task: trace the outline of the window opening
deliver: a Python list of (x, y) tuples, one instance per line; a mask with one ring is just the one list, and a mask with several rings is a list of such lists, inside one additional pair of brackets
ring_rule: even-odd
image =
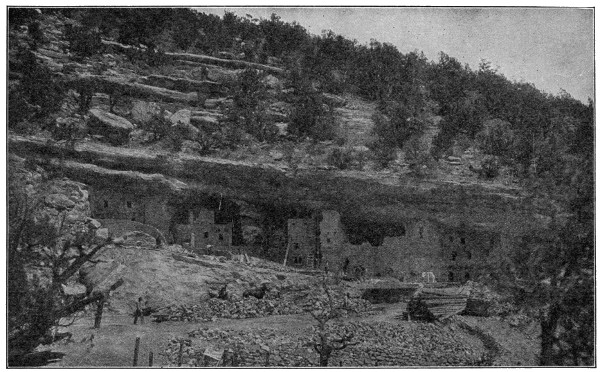
[(422, 240), (423, 237), (423, 228), (424, 230), (423, 226), (419, 226), (419, 235)]
[(466, 244), (466, 239), (463, 237), (461, 237), (460, 241), (462, 245)]
[(132, 208), (132, 202), (131, 201), (127, 201), (127, 206), (128, 208)]
[(454, 280), (454, 274), (451, 270), (448, 274), (448, 281), (453, 282)]
[(473, 258), (472, 257), (471, 251), (466, 251), (467, 260), (468, 258), (469, 260)]
[(209, 233), (208, 232), (204, 232), (204, 237), (206, 240), (209, 236)]
[(222, 241), (224, 240), (223, 234), (219, 234), (219, 240)]
[(464, 277), (465, 277), (465, 280), (470, 280), (470, 274), (467, 272)]
[(458, 255), (458, 253), (459, 252), (453, 251), (451, 255), (451, 260), (454, 261), (455, 261)]
[(108, 208), (109, 204), (107, 200), (104, 200), (103, 206), (104, 204), (104, 208)]

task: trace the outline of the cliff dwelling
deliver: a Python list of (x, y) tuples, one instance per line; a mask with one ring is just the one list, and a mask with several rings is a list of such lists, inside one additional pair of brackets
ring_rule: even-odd
[(452, 282), (465, 282), (479, 276), (486, 259), (501, 240), (498, 236), (489, 232), (479, 232), (461, 227), (450, 227), (425, 219), (408, 219), (402, 223), (383, 224), (343, 216), (335, 210), (311, 210), (299, 207), (279, 205), (254, 205), (218, 196), (205, 195), (181, 198), (141, 195), (132, 190), (118, 193), (93, 186), (90, 191), (92, 213), (95, 218), (108, 219), (126, 224), (132, 221), (138, 222), (132, 229), (144, 224), (159, 230), (168, 242), (185, 245), (193, 250), (224, 249), (235, 253), (244, 252), (299, 268), (324, 269), (350, 277), (392, 276), (405, 281), (434, 280)]

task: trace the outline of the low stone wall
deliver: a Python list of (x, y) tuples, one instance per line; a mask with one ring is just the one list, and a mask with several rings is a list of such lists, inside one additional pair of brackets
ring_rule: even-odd
[(102, 225), (103, 228), (108, 228), (110, 234), (115, 237), (119, 237), (124, 235), (129, 232), (138, 231), (145, 233), (153, 237), (158, 240), (159, 238), (164, 244), (166, 241), (164, 235), (156, 228), (152, 226), (136, 221), (125, 220), (119, 219), (97, 219)]

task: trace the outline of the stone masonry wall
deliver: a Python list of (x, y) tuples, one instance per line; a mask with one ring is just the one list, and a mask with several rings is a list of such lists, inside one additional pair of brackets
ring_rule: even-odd
[(317, 243), (315, 220), (308, 218), (303, 218), (301, 219), (288, 219), (288, 238), (289, 252), (287, 261), (289, 265), (302, 267), (303, 266), (313, 267), (314, 255)]
[(159, 196), (149, 196), (141, 195), (131, 192), (115, 192), (115, 190), (94, 187), (90, 187), (90, 204), (92, 216), (99, 219), (112, 219), (136, 221), (156, 227), (166, 236), (168, 235), (169, 225), (173, 213), (165, 199)]

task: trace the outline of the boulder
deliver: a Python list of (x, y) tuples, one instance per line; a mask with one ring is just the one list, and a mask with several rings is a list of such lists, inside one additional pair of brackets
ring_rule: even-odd
[(62, 288), (65, 295), (70, 296), (76, 296), (85, 295), (86, 291), (86, 287), (82, 284), (76, 283), (71, 283), (66, 285), (62, 283)]
[(101, 222), (97, 220), (92, 218), (88, 218), (86, 222), (87, 222), (88, 227), (91, 229), (98, 229), (102, 226)]
[(269, 89), (282, 89), (283, 85), (279, 79), (274, 76), (269, 74), (270, 75), (268, 75), (262, 79), (262, 83)]
[(175, 124), (171, 127), (174, 132), (178, 133), (180, 138), (193, 141), (197, 139), (200, 134), (200, 130), (193, 125), (189, 123), (180, 122)]
[(129, 140), (129, 135), (134, 128), (134, 126), (126, 119), (119, 116), (100, 109), (95, 108), (89, 110), (90, 118), (88, 121), (88, 126), (91, 134), (102, 135), (112, 143), (118, 145), (127, 143)]
[(171, 122), (175, 125), (180, 124), (187, 126), (190, 124), (191, 112), (189, 109), (181, 109), (174, 114), (169, 118)]
[(284, 156), (283, 152), (278, 151), (274, 150), (271, 150), (269, 154), (274, 160), (278, 161), (283, 159), (284, 157)]
[(194, 126), (203, 128), (205, 127), (212, 128), (218, 126), (219, 122), (218, 118), (214, 116), (191, 116), (190, 121)]
[(94, 242), (98, 244), (108, 240), (109, 236), (109, 230), (106, 228), (100, 228), (95, 231), (95, 235)]
[(274, 125), (276, 126), (278, 130), (278, 134), (281, 136), (287, 136), (288, 134), (288, 128), (289, 124), (287, 123), (275, 123)]
[(269, 120), (277, 122), (289, 122), (289, 120), (288, 116), (282, 113), (271, 110), (266, 110), (265, 113), (266, 119)]
[(328, 93), (323, 93), (323, 98), (326, 104), (333, 107), (341, 107), (345, 106), (347, 102), (344, 98), (337, 95), (332, 94)]
[(142, 248), (155, 248), (157, 244), (156, 239), (152, 236), (146, 233), (138, 231), (134, 231), (126, 233), (122, 236), (123, 240), (123, 246)]
[(75, 202), (69, 199), (67, 195), (61, 194), (50, 194), (45, 197), (45, 201), (46, 205), (55, 209), (58, 211), (62, 211), (64, 210), (71, 209), (75, 206)]
[(157, 116), (161, 114), (161, 109), (159, 105), (153, 102), (139, 101), (135, 101), (132, 108), (131, 113), (132, 117), (134, 121), (140, 124), (144, 124), (150, 122), (154, 116)]

